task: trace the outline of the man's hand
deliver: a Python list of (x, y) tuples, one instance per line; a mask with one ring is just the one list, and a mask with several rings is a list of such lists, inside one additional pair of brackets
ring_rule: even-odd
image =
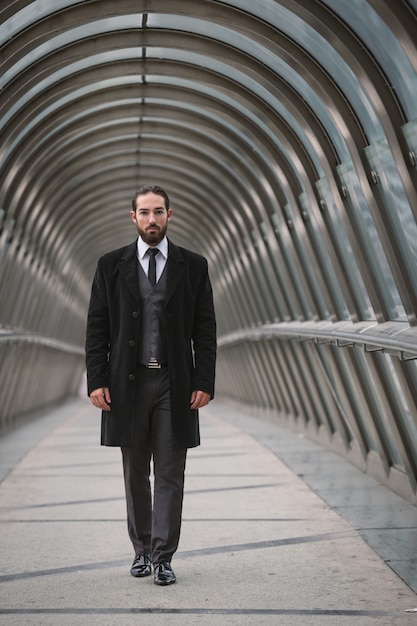
[(111, 410), (110, 403), (111, 405), (111, 400), (109, 388), (105, 387), (103, 388), (99, 388), (90, 393), (90, 398), (94, 406), (102, 410), (107, 411)]
[(193, 391), (191, 395), (191, 399), (190, 408), (193, 409), (198, 409), (208, 404), (211, 398), (210, 394), (207, 393), (202, 391)]

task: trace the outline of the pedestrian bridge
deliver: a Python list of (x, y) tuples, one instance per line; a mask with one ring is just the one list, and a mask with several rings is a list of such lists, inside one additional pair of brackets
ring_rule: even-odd
[(219, 355), (216, 399), (313, 440), (415, 505), (417, 489), (417, 5), (415, 0), (196, 0), (13, 1), (0, 7), (1, 82), (0, 109), (0, 419), (4, 431), (34, 412), (51, 407), (77, 394), (84, 372), (83, 344), (90, 285), (98, 256), (133, 240), (135, 233), (129, 215), (131, 196), (141, 184), (160, 183), (170, 194), (174, 213), (170, 228), (172, 241), (203, 253), (209, 260), (218, 320)]

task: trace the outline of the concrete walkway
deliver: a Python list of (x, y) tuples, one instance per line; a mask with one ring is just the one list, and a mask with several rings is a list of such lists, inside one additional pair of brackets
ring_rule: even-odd
[[(202, 447), (189, 452), (181, 543), (173, 562), (178, 584), (163, 589), (154, 585), (152, 577), (138, 580), (129, 575), (133, 555), (127, 535), (120, 450), (99, 447), (99, 413), (85, 400), (74, 400), (50, 412), (40, 419), (0, 439), (2, 481), (0, 485), (0, 626), (89, 626), (172, 625), (176, 626), (309, 625), (417, 625), (417, 595), (413, 592), (416, 549), (417, 509), (383, 489), (370, 480), (334, 456), (299, 436), (216, 403), (201, 411)], [(385, 532), (397, 513), (401, 515), (402, 525), (409, 533), (393, 546)], [(352, 498), (355, 491), (361, 500), (368, 493), (368, 537), (364, 524), (355, 525), (356, 511), (364, 510)], [(395, 572), (379, 555), (389, 548), (401, 557)], [(370, 547), (372, 536), (370, 515), (379, 517), (379, 546)], [(337, 481), (338, 466), (343, 468), (352, 484), (342, 499), (343, 487)], [(347, 515), (341, 515), (346, 497), (350, 504)], [(333, 509), (323, 497), (337, 501)], [(388, 506), (391, 522), (386, 520)]]

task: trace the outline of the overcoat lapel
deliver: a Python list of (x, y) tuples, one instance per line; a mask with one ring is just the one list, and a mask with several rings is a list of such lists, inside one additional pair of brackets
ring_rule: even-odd
[(168, 240), (168, 245), (167, 274), (167, 285), (166, 302), (169, 301), (176, 289), (185, 271), (185, 264), (180, 249)]
[(137, 249), (137, 240), (127, 247), (120, 260), (119, 265), (119, 272), (130, 290), (135, 299), (139, 302), (138, 270)]

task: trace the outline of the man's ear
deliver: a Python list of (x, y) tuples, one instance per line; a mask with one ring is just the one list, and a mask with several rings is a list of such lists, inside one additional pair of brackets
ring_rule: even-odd
[(130, 212), (130, 216), (132, 220), (135, 224), (137, 223), (136, 214), (132, 209)]
[(168, 220), (169, 222), (172, 216), (172, 209), (170, 208), (169, 210), (168, 208), (167, 215)]

